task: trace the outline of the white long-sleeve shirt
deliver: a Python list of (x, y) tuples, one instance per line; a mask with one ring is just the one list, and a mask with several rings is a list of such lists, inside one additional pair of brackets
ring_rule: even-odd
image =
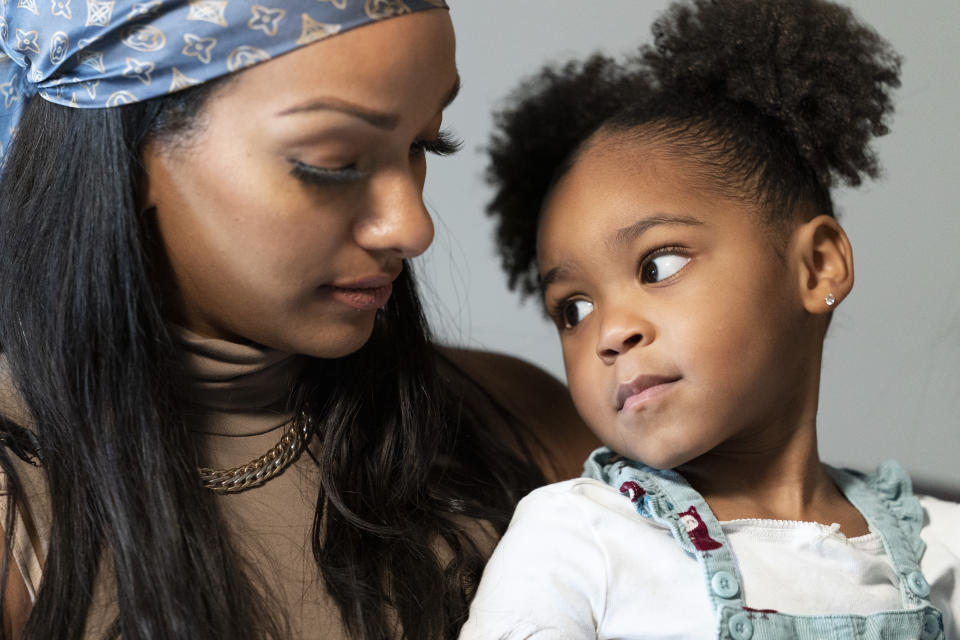
[[(707, 638), (715, 636), (716, 620), (701, 567), (673, 539), (668, 529), (638, 514), (632, 502), (613, 488), (596, 480), (581, 478), (540, 488), (522, 500), (506, 533), (487, 566), (460, 640), (536, 639), (547, 640), (682, 638)], [(878, 533), (847, 539), (833, 527), (814, 523), (765, 520), (739, 520), (720, 523), (738, 563), (747, 606), (800, 615), (865, 614), (902, 608), (898, 579)], [(960, 639), (960, 505), (929, 498), (920, 498), (925, 513), (921, 536), (927, 546), (920, 566), (931, 587), (930, 601), (943, 612), (945, 639)]]

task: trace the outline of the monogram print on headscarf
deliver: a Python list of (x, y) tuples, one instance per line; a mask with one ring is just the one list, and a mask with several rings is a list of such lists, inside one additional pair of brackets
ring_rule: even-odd
[(62, 17), (68, 20), (72, 20), (72, 11), (70, 6), (71, 0), (52, 0), (52, 15)]
[(110, 95), (106, 103), (110, 107), (118, 106), (133, 103), (137, 101), (137, 98), (131, 93), (127, 91), (117, 91)]
[(87, 6), (87, 17), (85, 26), (97, 26), (106, 27), (110, 25), (114, 8), (115, 2), (111, 1), (86, 0)]
[(127, 17), (127, 21), (150, 17), (156, 15), (162, 4), (162, 0), (152, 0), (152, 1), (140, 3), (134, 3)]
[(406, 6), (402, 0), (365, 0), (365, 11), (370, 18), (377, 19), (383, 19), (409, 13), (410, 9)]
[(297, 44), (306, 45), (337, 34), (340, 29), (340, 25), (334, 24), (327, 24), (313, 20), (307, 13), (302, 14), (302, 27), (301, 34), (297, 41)]
[(16, 29), (16, 42), (15, 47), (18, 51), (27, 52), (40, 53), (39, 36), (39, 32), (34, 30), (30, 31), (24, 31), (20, 29)]
[(18, 87), (14, 86), (13, 82), (8, 82), (0, 85), (0, 93), (3, 97), (5, 108), (10, 108), (14, 103), (19, 101), (21, 97)]
[(159, 29), (151, 25), (143, 25), (141, 26), (131, 27), (124, 30), (125, 36), (122, 42), (127, 46), (140, 52), (151, 52), (160, 50), (166, 45), (166, 35)]
[(201, 21), (206, 21), (223, 27), (227, 26), (225, 15), (225, 11), (228, 4), (228, 0), (189, 0), (190, 9), (186, 20)]
[(172, 76), (169, 91), (172, 93), (200, 83), (200, 81), (187, 76), (176, 67), (172, 67)]
[(59, 31), (54, 34), (51, 38), (49, 55), (51, 63), (55, 65), (60, 63), (65, 58), (69, 45), (69, 37), (65, 32)]
[(39, 15), (39, 12), (36, 0), (18, 0), (17, 8), (22, 9), (29, 11), (35, 15)]
[(0, 149), (9, 149), (10, 131), (15, 130), (29, 97), (38, 93), (43, 99), (66, 106), (105, 108), (151, 99), (217, 78), (352, 29), (377, 21), (413, 12), (447, 7), (442, 0), (0, 0)]
[(211, 56), (213, 48), (217, 43), (216, 38), (205, 38), (192, 33), (186, 33), (184, 36), (185, 45), (182, 51), (183, 55), (197, 57), (203, 63), (208, 65), (211, 61)]
[(231, 72), (233, 72), (253, 65), (266, 60), (270, 57), (268, 53), (262, 49), (249, 46), (242, 46), (235, 49), (229, 56), (227, 61), (227, 65)]
[(280, 21), (284, 18), (286, 11), (283, 9), (273, 9), (255, 4), (251, 9), (253, 15), (248, 22), (249, 29), (259, 30), (272, 37), (277, 34)]
[(126, 60), (126, 67), (123, 72), (123, 75), (136, 78), (146, 85), (151, 84), (152, 80), (151, 75), (155, 68), (155, 63), (143, 61), (133, 58), (127, 57)]

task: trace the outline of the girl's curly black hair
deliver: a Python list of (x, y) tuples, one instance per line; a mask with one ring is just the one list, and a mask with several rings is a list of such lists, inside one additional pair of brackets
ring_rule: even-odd
[(496, 130), (490, 141), (487, 180), (496, 192), (486, 211), (497, 220), (496, 239), (510, 286), (525, 296), (540, 292), (536, 260), (536, 229), (543, 202), (554, 182), (566, 172), (584, 143), (598, 130), (664, 146), (693, 162), (698, 172), (726, 190), (757, 203), (769, 223), (792, 219), (800, 203), (811, 203), (819, 213), (834, 214), (829, 189), (839, 182), (854, 186), (878, 175), (878, 163), (870, 144), (873, 137), (887, 133), (886, 119), (892, 112), (891, 90), (899, 86), (901, 59), (887, 42), (845, 8), (823, 0), (691, 0), (673, 4), (653, 25), (654, 42), (620, 62), (598, 54), (580, 62), (546, 66), (516, 89), (495, 117)]

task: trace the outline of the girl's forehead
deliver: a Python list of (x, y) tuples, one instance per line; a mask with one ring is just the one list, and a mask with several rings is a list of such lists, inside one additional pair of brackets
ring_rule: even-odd
[(574, 218), (587, 223), (592, 227), (605, 222), (617, 223), (638, 213), (658, 206), (669, 210), (678, 210), (690, 206), (689, 201), (698, 199), (705, 188), (686, 164), (663, 150), (630, 141), (600, 139), (588, 143), (580, 152), (568, 170), (557, 182), (545, 200), (541, 224), (541, 234), (555, 222), (569, 225)]
[(568, 171), (555, 185), (545, 202), (538, 227), (537, 252), (542, 274), (556, 264), (573, 261), (602, 259), (654, 229), (710, 230), (740, 228), (752, 238), (762, 219), (757, 206), (740, 198), (723, 194), (697, 170), (696, 162), (663, 148), (630, 141), (600, 139), (585, 146)]

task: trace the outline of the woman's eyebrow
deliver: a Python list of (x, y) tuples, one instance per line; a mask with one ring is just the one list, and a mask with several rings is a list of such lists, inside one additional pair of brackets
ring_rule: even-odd
[(439, 110), (442, 111), (448, 107), (457, 97), (461, 89), (461, 78), (458, 73), (453, 84), (446, 95), (442, 104)]
[(314, 111), (335, 111), (355, 117), (379, 129), (388, 130), (395, 129), (399, 121), (399, 115), (370, 110), (335, 97), (321, 97), (291, 108), (280, 111), (275, 115), (278, 117)]
[[(390, 131), (395, 129), (400, 119), (399, 115), (371, 110), (335, 97), (321, 97), (291, 108), (283, 110), (277, 113), (277, 117), (313, 111), (334, 111), (346, 114), (359, 119), (379, 129)], [(459, 92), (461, 84), (459, 75), (446, 95), (438, 111), (442, 111), (454, 100)]]

